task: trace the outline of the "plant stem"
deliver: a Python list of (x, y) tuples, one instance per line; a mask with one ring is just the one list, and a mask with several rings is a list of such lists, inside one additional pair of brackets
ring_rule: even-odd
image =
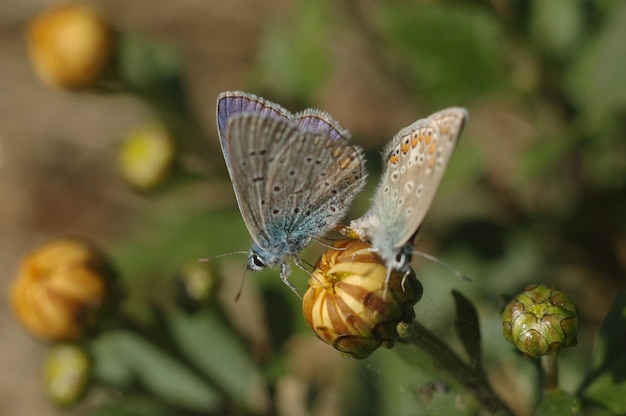
[(544, 391), (550, 390), (558, 388), (558, 372), (557, 361), (556, 357), (550, 355), (546, 355), (540, 357), (541, 368), (543, 373), (544, 383)]
[(512, 415), (512, 411), (503, 402), (492, 389), (484, 373), (481, 369), (475, 368), (467, 364), (431, 331), (416, 321), (413, 321), (408, 336), (405, 341), (416, 346), (425, 352), (433, 361), (436, 367), (443, 370), (455, 379), (471, 393), (476, 399), (480, 403), (488, 410), (493, 413)]

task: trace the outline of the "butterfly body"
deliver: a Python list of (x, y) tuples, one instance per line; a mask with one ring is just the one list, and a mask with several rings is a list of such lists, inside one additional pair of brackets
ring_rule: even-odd
[(365, 183), (364, 158), (360, 148), (348, 144), (349, 133), (326, 113), (312, 109), (293, 115), (279, 106), (254, 95), (238, 92), (222, 93), (218, 99), (218, 130), (222, 149), (240, 211), (253, 241), (248, 257), (248, 269), (257, 271), (269, 267), (280, 267), (281, 278), (295, 291), (287, 278), (290, 271), (287, 260), (292, 259), (298, 264), (298, 253), (314, 238), (320, 237), (342, 220), (352, 200)]

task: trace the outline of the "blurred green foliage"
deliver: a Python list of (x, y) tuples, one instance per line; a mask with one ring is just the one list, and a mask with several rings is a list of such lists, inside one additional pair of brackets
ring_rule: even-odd
[[(622, 296), (610, 311), (595, 347), (593, 340), (601, 318), (584, 314), (610, 302), (613, 294), (624, 289), (626, 236), (626, 3), (618, 1), (445, 1), (337, 2), (304, 0), (293, 2), (287, 23), (267, 25), (247, 89), (308, 107), (326, 86), (335, 66), (336, 43), (349, 27), (352, 36), (363, 36), (387, 78), (379, 82), (398, 86), (419, 110), (415, 119), (443, 106), (460, 105), (469, 108), (472, 117), (418, 241), (428, 250), (474, 279), (472, 284), (456, 281), (444, 268), (414, 260), (425, 289), (425, 297), (416, 307), (417, 319), (431, 328), (470, 362), (482, 362), (498, 393), (516, 414), (530, 414), (540, 401), (541, 415), (576, 414), (579, 399), (585, 414), (626, 413)], [(95, 415), (201, 414), (289, 414), (288, 408), (315, 414), (368, 415), (387, 414), (475, 414), (480, 411), (476, 402), (426, 356), (408, 345), (397, 345), (392, 352), (380, 351), (364, 362), (335, 360), (337, 352), (313, 338), (300, 316), (298, 299), (280, 282), (276, 270), (245, 278), (245, 291), (238, 304), (234, 301), (244, 267), (243, 255), (209, 261), (224, 282), (222, 297), (192, 313), (183, 313), (175, 303), (172, 280), (186, 261), (248, 248), (249, 240), (221, 166), (209, 166), (212, 178), (203, 183), (179, 172), (181, 180), (154, 196), (154, 206), (143, 214), (133, 235), (111, 247), (112, 257), (129, 287), (124, 312), (130, 318), (92, 342), (96, 381), (126, 395), (111, 395), (88, 413)], [(542, 395), (536, 368), (502, 339), (500, 313), (506, 299), (532, 282), (558, 285), (581, 305), (581, 345), (558, 358), (578, 385), (565, 382), (563, 391)], [(169, 47), (159, 47), (122, 34), (119, 65), (124, 81), (166, 120), (196, 124), (188, 111), (179, 64)], [(207, 191), (208, 181), (219, 204), (198, 201), (196, 194)], [(306, 275), (296, 270), (291, 281), (303, 292)], [(192, 134), (181, 138), (182, 149), (195, 147), (183, 141), (205, 139)], [(313, 260), (321, 248), (312, 246), (303, 257)], [(472, 338), (471, 327), (479, 324), (482, 337)], [(455, 324), (462, 335), (459, 341), (451, 329)], [(582, 364), (594, 355), (593, 368)], [(586, 292), (595, 292), (595, 300), (586, 300)], [(371, 172), (372, 189), (379, 172)], [(493, 127), (498, 137), (486, 138)], [(217, 143), (214, 132), (204, 133)]]

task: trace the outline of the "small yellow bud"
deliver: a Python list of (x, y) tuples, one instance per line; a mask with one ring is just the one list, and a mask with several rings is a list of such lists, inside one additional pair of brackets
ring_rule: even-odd
[(219, 281), (217, 275), (213, 271), (208, 263), (204, 262), (194, 262), (184, 266), (178, 273), (176, 298), (179, 306), (189, 312), (193, 312), (204, 305), (209, 304), (216, 294), (219, 285)]
[(175, 152), (174, 141), (166, 127), (158, 123), (154, 123), (142, 127), (131, 134), (122, 142), (119, 154), (119, 168), (124, 179), (135, 188), (144, 191), (150, 190), (161, 184), (170, 172), (174, 160)]
[(93, 10), (85, 5), (71, 4), (57, 5), (49, 9), (32, 19), (28, 27), (28, 48), (31, 61), (39, 77), (47, 84), (51, 86), (66, 89), (77, 89), (91, 86), (101, 78), (112, 53), (114, 41), (114, 37), (110, 26)]
[(317, 263), (309, 282), (309, 286), (303, 298), (303, 310), (304, 318), (319, 338), (343, 353), (354, 358), (364, 358), (368, 356), (380, 346), (391, 348), (398, 337), (396, 327), (399, 322), (411, 322), (415, 316), (413, 307), (422, 296), (422, 287), (412, 271), (408, 276), (394, 270), (391, 275), (388, 287), (384, 288), (387, 272), (384, 261), (376, 254), (368, 249), (372, 247), (367, 243), (359, 240), (347, 239), (334, 242), (333, 248), (324, 253)]
[(44, 366), (44, 379), (43, 377), (44, 388), (49, 398), (56, 404), (60, 406), (68, 406), (73, 404), (82, 398), (86, 391), (89, 384), (91, 369), (91, 361), (84, 349), (76, 346), (65, 344), (54, 346), (47, 355)]
[(112, 272), (100, 253), (90, 245), (79, 239), (61, 239), (46, 244), (31, 253), (23, 259), (11, 290), (11, 301), (13, 310), (21, 322), (29, 331), (43, 340), (52, 341), (65, 341), (78, 339), (93, 329), (101, 316), (105, 305), (110, 299)]

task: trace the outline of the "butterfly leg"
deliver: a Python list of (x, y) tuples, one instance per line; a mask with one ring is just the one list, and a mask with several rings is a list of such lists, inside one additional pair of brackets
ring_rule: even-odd
[(288, 278), (290, 273), (290, 269), (287, 263), (283, 261), (280, 265), (280, 277), (283, 282), (302, 300), (302, 296), (300, 295), (296, 289), (289, 280)]
[[(323, 287), (323, 283), (310, 271), (304, 267), (301, 263), (303, 260), (296, 256), (294, 256), (293, 259), (294, 263), (302, 270), (306, 272), (309, 276), (313, 278)], [(305, 261), (305, 263), (307, 263), (308, 264), (309, 263)]]
[(391, 266), (387, 266), (386, 271), (386, 276), (384, 284), (383, 299), (383, 301), (386, 300), (386, 297), (389, 285), (391, 275), (392, 271), (392, 267)]
[(406, 292), (405, 285), (407, 279), (410, 274), (410, 269), (407, 269), (401, 281), (401, 287), (404, 292)]

